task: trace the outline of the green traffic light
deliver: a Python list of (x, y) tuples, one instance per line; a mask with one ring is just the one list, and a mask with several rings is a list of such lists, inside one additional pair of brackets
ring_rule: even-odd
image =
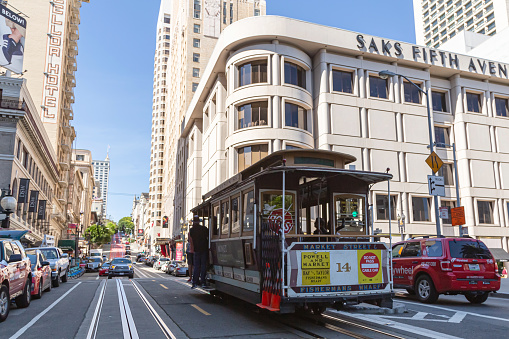
[(357, 217), (358, 216), (358, 212), (357, 211), (353, 211), (352, 214), (353, 217)]

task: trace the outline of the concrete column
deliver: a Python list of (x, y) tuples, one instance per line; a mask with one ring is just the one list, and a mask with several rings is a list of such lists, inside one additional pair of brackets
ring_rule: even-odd
[(370, 167), (369, 153), (369, 149), (365, 148), (363, 148), (362, 151), (362, 157), (363, 161), (362, 166), (364, 171), (370, 171), (371, 165)]
[[(329, 68), (326, 62), (326, 50), (322, 49), (319, 53), (319, 63), (318, 67), (315, 67), (316, 71), (319, 72), (320, 80), (318, 91), (318, 96), (317, 98), (318, 102), (316, 116), (317, 114), (317, 119), (315, 120), (317, 124), (316, 129), (317, 132), (316, 137), (319, 140), (321, 136), (326, 134), (330, 134), (330, 106), (328, 102), (323, 101), (321, 94), (329, 93), (329, 82), (328, 80), (329, 76), (328, 72)], [(318, 141), (318, 148), (322, 149), (321, 141)]]
[(273, 145), (273, 149), (272, 152), (274, 152), (278, 151), (282, 149), (282, 140), (280, 139), (274, 139)]
[(281, 98), (278, 96), (273, 96), (272, 99), (272, 126), (275, 130), (276, 129), (282, 128), (283, 124), (282, 125), (281, 106)]
[(364, 107), (363, 106), (360, 110), (361, 117), (360, 115), (361, 123), (361, 137), (363, 138), (367, 138), (369, 137), (368, 118), (367, 113), (367, 109)]
[[(491, 106), (491, 96), (489, 90), (485, 90), (487, 91), (484, 91), (482, 113), (489, 117), (493, 116)], [(489, 84), (489, 80), (483, 80), (483, 82)]]
[(281, 68), (281, 58), (279, 54), (277, 54), (278, 52), (278, 48), (279, 42), (278, 40), (274, 40), (273, 39), (272, 44), (276, 45), (275, 48), (276, 54), (272, 54), (272, 84), (275, 85), (280, 85), (281, 83), (281, 73), (282, 75)]
[(399, 169), (400, 181), (402, 182), (406, 182), (406, 172), (405, 157), (405, 153), (403, 152), (398, 152)]
[(358, 81), (358, 89), (359, 97), (362, 98), (366, 98), (366, 80), (365, 73), (364, 69), (360, 68), (358, 69), (357, 70), (358, 78), (357, 83)]
[(402, 80), (400, 76), (396, 76), (391, 78), (395, 81), (393, 83), (394, 91), (394, 102), (398, 104), (402, 102), (401, 97)]

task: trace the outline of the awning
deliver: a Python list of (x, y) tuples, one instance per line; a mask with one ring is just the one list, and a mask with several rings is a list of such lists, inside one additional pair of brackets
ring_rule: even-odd
[(502, 248), (490, 248), (490, 250), (494, 257), (496, 261), (506, 262), (509, 261), (509, 253), (507, 252)]
[(165, 245), (167, 243), (171, 242), (172, 239), (168, 238), (156, 238), (155, 245)]

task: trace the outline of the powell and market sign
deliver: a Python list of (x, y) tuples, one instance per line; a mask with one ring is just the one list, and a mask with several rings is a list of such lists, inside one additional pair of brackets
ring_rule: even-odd
[(357, 49), (374, 54), (396, 57), (400, 59), (409, 60), (464, 71), (507, 79), (509, 79), (509, 72), (507, 64), (500, 63), (453, 53), (437, 50), (431, 48), (419, 46), (372, 37), (368, 38), (361, 34), (356, 35)]

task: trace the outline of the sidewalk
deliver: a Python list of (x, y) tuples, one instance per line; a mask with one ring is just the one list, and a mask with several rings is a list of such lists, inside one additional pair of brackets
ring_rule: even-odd
[(494, 293), (490, 296), (495, 297), (504, 298), (509, 299), (509, 278), (502, 278), (501, 281), (501, 286), (499, 291), (496, 292), (498, 293)]

